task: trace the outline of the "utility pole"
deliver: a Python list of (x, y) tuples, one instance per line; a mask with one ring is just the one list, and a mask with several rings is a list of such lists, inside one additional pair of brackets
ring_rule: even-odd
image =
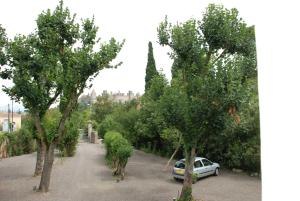
[(8, 103), (8, 133), (10, 133), (10, 113), (9, 115), (10, 111), (10, 105)]
[(13, 99), (12, 102), (12, 125), (11, 123), (12, 130), (11, 128), (12, 132), (14, 131), (14, 127), (13, 114), (14, 110), (13, 109)]

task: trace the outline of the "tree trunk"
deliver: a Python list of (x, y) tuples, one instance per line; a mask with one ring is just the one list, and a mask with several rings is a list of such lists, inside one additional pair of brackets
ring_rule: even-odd
[(179, 201), (193, 201), (192, 191), (193, 173), (193, 168), (195, 157), (195, 148), (192, 148), (190, 152), (188, 151), (186, 152), (185, 169), (184, 181)]
[(56, 144), (52, 143), (48, 146), (46, 146), (45, 160), (44, 163), (43, 170), (41, 178), (39, 187), (39, 191), (44, 192), (48, 192), (49, 188), (50, 182), (51, 173), (54, 160), (54, 151), (55, 145)]
[(174, 152), (168, 161), (165, 167), (164, 166), (164, 171), (167, 171), (168, 167), (169, 167), (170, 163), (173, 159), (178, 151), (180, 147), (180, 144), (178, 144)]
[(37, 144), (37, 154), (36, 165), (35, 169), (34, 176), (38, 176), (42, 174), (43, 166), (45, 155), (45, 150), (46, 148), (44, 142), (40, 139), (38, 139), (36, 140)]

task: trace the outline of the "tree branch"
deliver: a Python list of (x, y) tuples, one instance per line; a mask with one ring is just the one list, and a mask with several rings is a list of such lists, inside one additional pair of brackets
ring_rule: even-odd
[(207, 54), (207, 55), (205, 64), (206, 68), (210, 60), (212, 54), (212, 50), (211, 52), (210, 48)]
[(223, 57), (226, 52), (226, 50), (225, 48), (222, 52), (212, 63), (213, 64), (218, 61), (221, 57)]
[(71, 112), (74, 108), (77, 102), (77, 100), (80, 95), (83, 91), (84, 87), (81, 87), (79, 91), (80, 92), (73, 93), (73, 94), (70, 99), (70, 100), (67, 105), (60, 120), (57, 133), (58, 135), (58, 136), (54, 142), (55, 143), (59, 143), (61, 140), (63, 136), (63, 133), (65, 128), (65, 124), (68, 117), (70, 116)]
[(57, 89), (57, 91), (56, 91), (54, 96), (49, 100), (47, 104), (47, 108), (49, 108), (57, 98), (60, 94), (62, 90), (61, 89)]
[(35, 121), (35, 126), (38, 132), (38, 136), (37, 137), (41, 139), (41, 140), (45, 142), (46, 146), (50, 145), (49, 144), (47, 140), (46, 132), (45, 131), (41, 123), (41, 121), (40, 117), (39, 112), (35, 111), (34, 113), (33, 111), (34, 123)]

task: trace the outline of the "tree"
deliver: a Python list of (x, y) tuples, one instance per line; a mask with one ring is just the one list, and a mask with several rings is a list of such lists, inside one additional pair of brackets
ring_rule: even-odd
[(9, 73), (8, 71), (4, 69), (2, 71), (1, 67), (5, 65), (7, 62), (7, 56), (5, 52), (5, 48), (7, 45), (7, 37), (5, 31), (4, 27), (3, 29), (0, 23), (0, 78), (5, 79), (7, 79), (9, 77)]
[(85, 117), (84, 111), (83, 110), (79, 111), (78, 106), (67, 121), (64, 132), (64, 136), (58, 146), (60, 151), (64, 157), (65, 156), (70, 157), (75, 155), (76, 150), (76, 146), (78, 142), (79, 134), (79, 129), (86, 125), (88, 121)]
[[(87, 84), (87, 80), (91, 82), (102, 68), (117, 67), (120, 63), (115, 66), (111, 66), (110, 62), (115, 58), (122, 47), (123, 43), (119, 43), (113, 38), (107, 43), (101, 44), (97, 51), (94, 51), (94, 46), (99, 44), (99, 40), (96, 37), (98, 29), (94, 24), (94, 19), (83, 19), (81, 25), (75, 22), (75, 15), (71, 15), (69, 9), (63, 7), (63, 0), (52, 13), (49, 9), (40, 14), (37, 19), (37, 30), (28, 36), (17, 36), (9, 44), (8, 50), (10, 59), (9, 64), (12, 75), (12, 79), (15, 85), (11, 88), (6, 88), (6, 92), (12, 97), (17, 100), (22, 101), (24, 106), (30, 111), (34, 119), (36, 127), (40, 137), (46, 148), (45, 159), (40, 183), (39, 190), (46, 193), (49, 189), (51, 172), (54, 159), (54, 149), (64, 137), (65, 123), (72, 113), (77, 104), (77, 99), (86, 87), (92, 86)], [(53, 132), (48, 131), (42, 123), (44, 116), (54, 102), (58, 102), (59, 106), (60, 115), (58, 120), (53, 128)]]
[(159, 99), (163, 94), (168, 84), (167, 80), (163, 74), (159, 74), (154, 76), (150, 82), (150, 87), (145, 93), (142, 98), (141, 103), (141, 108), (138, 121), (135, 126), (135, 128), (139, 137), (137, 144), (148, 142), (148, 146), (152, 144), (152, 151), (155, 152), (157, 148), (161, 145), (161, 141), (160, 134), (165, 127), (162, 116), (160, 114), (157, 108), (157, 104)]
[(95, 102), (92, 106), (92, 114), (91, 118), (97, 122), (98, 124), (102, 122), (105, 118), (105, 116), (111, 113), (113, 109), (113, 104), (112, 100), (110, 100), (108, 95), (104, 95), (102, 96), (98, 96), (97, 99), (96, 104)]
[(165, 172), (168, 169), (171, 162), (182, 145), (182, 141), (181, 139), (182, 137), (180, 131), (175, 128), (165, 128), (160, 135), (162, 139), (172, 144), (174, 151), (167, 163), (165, 167), (164, 168)]
[(234, 90), (234, 80), (228, 77), (227, 83), (218, 76), (217, 77), (218, 70), (222, 69), (226, 70), (228, 66), (227, 64), (235, 54), (248, 55), (255, 42), (253, 27), (248, 27), (241, 18), (238, 17), (238, 11), (235, 9), (228, 10), (218, 5), (210, 4), (204, 13), (202, 21), (198, 21), (191, 19), (186, 22), (175, 25), (168, 23), (167, 18), (160, 25), (158, 29), (159, 44), (169, 46), (172, 51), (171, 56), (174, 60), (172, 71), (173, 76), (172, 81), (172, 88), (169, 93), (162, 97), (162, 105), (161, 110), (164, 114), (166, 122), (177, 129), (181, 132), (185, 151), (185, 177), (184, 182), (180, 196), (180, 201), (189, 201), (193, 200), (192, 193), (192, 178), (194, 158), (200, 141), (206, 136), (210, 134), (210, 129), (215, 124), (223, 121), (219, 115), (220, 111), (230, 108), (236, 108), (240, 101), (239, 97), (233, 97), (224, 104), (222, 98), (224, 94), (230, 93), (230, 89)]
[(4, 47), (6, 44), (6, 39), (7, 41), (6, 36), (5, 30), (0, 24), (0, 65), (3, 65), (7, 62), (5, 62), (6, 60), (5, 55), (3, 51)]
[(150, 81), (151, 83), (152, 78), (159, 74), (158, 73), (156, 69), (155, 60), (153, 55), (153, 51), (152, 42), (149, 42), (148, 45), (148, 59), (146, 68), (145, 85), (145, 91), (149, 89), (151, 84)]

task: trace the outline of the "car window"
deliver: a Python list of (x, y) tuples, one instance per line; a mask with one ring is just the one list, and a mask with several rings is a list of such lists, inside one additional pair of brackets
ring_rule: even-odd
[(176, 168), (185, 169), (185, 164), (183, 162), (177, 161), (175, 164), (175, 166)]
[(200, 160), (199, 160), (195, 162), (194, 165), (195, 168), (203, 167), (203, 166)]
[(204, 165), (204, 166), (208, 166), (213, 164), (213, 163), (206, 159), (202, 159), (202, 161)]

